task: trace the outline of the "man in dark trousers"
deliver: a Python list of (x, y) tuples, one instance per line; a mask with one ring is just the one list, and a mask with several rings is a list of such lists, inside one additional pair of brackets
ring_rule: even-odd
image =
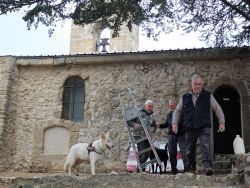
[[(153, 101), (149, 100), (147, 100), (144, 105), (144, 106), (139, 112), (142, 119), (151, 137), (154, 132), (155, 132), (156, 128), (156, 121), (153, 113)], [(138, 118), (133, 120), (129, 123), (129, 126), (134, 128), (134, 132), (133, 135), (135, 140), (139, 139), (145, 136), (141, 123)], [(145, 140), (141, 142), (137, 143), (138, 151), (139, 152), (150, 147), (150, 142), (149, 144), (148, 140)], [(148, 152), (141, 154), (139, 157), (140, 164), (142, 164), (146, 162), (149, 157), (150, 153), (151, 152)], [(145, 171), (145, 167), (141, 170)]]
[(203, 87), (204, 80), (200, 75), (196, 74), (191, 78), (191, 91), (187, 92), (181, 97), (177, 106), (174, 112), (173, 117), (172, 124), (173, 132), (178, 133), (178, 124), (181, 113), (183, 116), (183, 128), (185, 132), (186, 148), (186, 152), (188, 161), (190, 166), (189, 170), (191, 173), (195, 173), (196, 167), (196, 147), (198, 138), (200, 142), (200, 147), (203, 159), (203, 165), (205, 170), (205, 174), (209, 176), (213, 174), (211, 157), (210, 148), (210, 143), (211, 121), (211, 107), (218, 118), (219, 122), (219, 129), (222, 133), (225, 129), (225, 120), (223, 112), (220, 106), (210, 92), (206, 91)]
[(182, 130), (181, 126), (181, 122), (179, 122), (179, 130), (177, 134), (174, 133), (172, 129), (172, 119), (173, 113), (176, 107), (177, 103), (178, 102), (174, 99), (170, 99), (168, 102), (168, 107), (170, 111), (171, 112), (167, 113), (166, 122), (163, 124), (157, 125), (158, 128), (168, 128), (168, 144), (170, 159), (172, 175), (173, 173), (174, 175), (178, 173), (177, 164), (177, 143), (179, 144), (180, 152), (181, 152), (184, 166), (184, 171), (185, 173), (188, 169), (188, 161), (186, 156), (185, 147), (185, 140), (184, 133)]

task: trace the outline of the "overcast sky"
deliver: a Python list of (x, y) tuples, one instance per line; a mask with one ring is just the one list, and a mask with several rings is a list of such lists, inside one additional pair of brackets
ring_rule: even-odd
[[(63, 26), (59, 23), (51, 37), (48, 36), (48, 28), (42, 25), (41, 25), (36, 29), (27, 30), (26, 23), (22, 19), (20, 13), (14, 13), (6, 15), (0, 15), (0, 23), (1, 27), (0, 32), (0, 55), (54, 55), (69, 54), (70, 34), (70, 21), (67, 21)], [(198, 41), (198, 34), (192, 33), (188, 35), (183, 35), (177, 31), (168, 35), (164, 34), (160, 35), (157, 42), (144, 36), (140, 35), (139, 44), (139, 50), (142, 51), (149, 50), (174, 49), (195, 48), (206, 47), (205, 42)]]

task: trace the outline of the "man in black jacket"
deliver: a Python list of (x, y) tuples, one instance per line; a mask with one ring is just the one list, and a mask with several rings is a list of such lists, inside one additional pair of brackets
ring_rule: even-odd
[(179, 123), (179, 130), (177, 134), (174, 133), (172, 129), (172, 119), (173, 113), (176, 107), (177, 103), (178, 102), (174, 99), (170, 99), (168, 102), (168, 107), (170, 111), (171, 112), (167, 113), (166, 122), (163, 124), (158, 125), (157, 127), (162, 128), (168, 128), (168, 144), (170, 159), (172, 175), (173, 173), (174, 175), (178, 173), (177, 164), (177, 143), (179, 144), (180, 152), (181, 152), (184, 166), (184, 171), (185, 173), (188, 169), (188, 163), (185, 150), (185, 140), (184, 133), (182, 130), (181, 120)]
[(196, 166), (196, 147), (198, 138), (200, 142), (200, 147), (203, 159), (203, 163), (205, 170), (205, 174), (209, 176), (213, 174), (211, 157), (210, 148), (210, 143), (211, 121), (211, 110), (212, 108), (218, 118), (219, 122), (219, 129), (222, 133), (225, 129), (225, 120), (224, 115), (220, 106), (212, 95), (207, 91), (203, 87), (203, 78), (195, 73), (191, 80), (192, 81), (191, 90), (183, 95), (180, 99), (175, 111), (174, 111), (172, 123), (173, 128), (173, 132), (178, 133), (178, 124), (181, 113), (183, 116), (183, 128), (185, 132), (186, 147), (186, 151), (187, 157), (190, 167), (189, 171), (195, 174)]

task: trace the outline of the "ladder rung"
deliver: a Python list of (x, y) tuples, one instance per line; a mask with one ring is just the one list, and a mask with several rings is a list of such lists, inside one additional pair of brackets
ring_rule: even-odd
[(152, 148), (150, 146), (149, 148), (142, 150), (139, 152), (138, 151), (138, 155), (140, 155), (149, 151), (152, 151)]
[(144, 167), (150, 164), (157, 162), (157, 161), (156, 157), (155, 159), (153, 159), (144, 163), (140, 164), (141, 167)]
[(134, 143), (136, 144), (146, 140), (148, 140), (148, 138), (146, 137), (142, 137), (142, 138), (135, 140)]

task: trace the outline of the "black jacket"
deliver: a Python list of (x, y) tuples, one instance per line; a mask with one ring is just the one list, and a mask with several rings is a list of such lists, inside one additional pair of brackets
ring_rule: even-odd
[[(176, 135), (173, 131), (172, 128), (172, 123), (173, 111), (169, 111), (171, 112), (167, 113), (166, 122), (164, 124), (160, 124), (160, 128), (168, 128), (168, 134), (171, 135)], [(183, 134), (182, 121), (182, 117), (181, 115), (180, 120), (178, 124), (178, 131), (177, 135), (182, 135)]]
[(197, 129), (211, 126), (210, 107), (210, 98), (211, 94), (207, 91), (203, 90), (202, 91), (197, 100), (195, 106), (194, 105), (192, 99), (192, 95), (191, 93), (187, 93), (183, 95), (183, 105), (182, 109), (183, 119), (183, 126), (185, 130), (193, 129)]

